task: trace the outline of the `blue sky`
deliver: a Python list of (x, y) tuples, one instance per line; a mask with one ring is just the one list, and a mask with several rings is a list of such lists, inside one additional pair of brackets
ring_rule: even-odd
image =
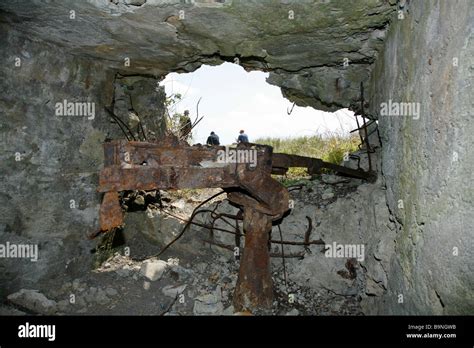
[(194, 72), (186, 74), (170, 73), (161, 83), (165, 88), (167, 95), (174, 93), (180, 93), (184, 98), (169, 111), (182, 112), (188, 108), (193, 121), (196, 115), (196, 105), (200, 97), (202, 97), (199, 107), (199, 116), (206, 116), (193, 131), (193, 143), (205, 143), (207, 137), (211, 131), (215, 131), (220, 137), (222, 145), (234, 143), (241, 128), (245, 130), (251, 142), (257, 138), (269, 136), (276, 137), (294, 137), (304, 135), (324, 134), (330, 132), (347, 133), (353, 129), (357, 128), (353, 113), (347, 110), (340, 110), (335, 113), (328, 113), (308, 107), (304, 108), (295, 106), (291, 115), (287, 115), (287, 109), (291, 109), (292, 103), (283, 97), (279, 88), (266, 83), (267, 73), (257, 71), (247, 72), (240, 66), (228, 62), (218, 66), (203, 66)]

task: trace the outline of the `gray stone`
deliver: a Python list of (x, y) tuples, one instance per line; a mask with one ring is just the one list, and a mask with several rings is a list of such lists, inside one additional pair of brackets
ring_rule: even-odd
[(81, 286), (81, 284), (80, 279), (75, 279), (72, 283), (72, 287), (74, 290), (78, 290)]
[(37, 290), (25, 289), (21, 289), (20, 291), (12, 294), (8, 295), (7, 299), (12, 303), (37, 313), (50, 315), (55, 313), (57, 310), (57, 303), (53, 300), (48, 299), (48, 298)]
[(105, 291), (108, 296), (114, 296), (118, 295), (118, 291), (116, 289), (112, 288), (107, 288)]
[(162, 288), (162, 293), (166, 296), (174, 298), (185, 290), (187, 286), (186, 284), (182, 285), (178, 285), (180, 286), (173, 285), (169, 285)]
[(110, 300), (107, 296), (106, 292), (103, 290), (99, 288), (97, 292), (96, 298), (96, 302), (102, 305), (104, 305), (110, 302)]
[(230, 306), (224, 309), (222, 313), (222, 315), (229, 316), (234, 314), (235, 310), (233, 305), (230, 305)]
[(322, 199), (325, 200), (326, 200), (330, 199), (334, 197), (334, 193), (331, 191), (326, 191), (328, 192), (324, 192), (322, 195)]
[(62, 300), (58, 302), (57, 301), (58, 310), (62, 312), (65, 312), (69, 310), (69, 306), (70, 304), (68, 300)]
[(21, 315), (25, 315), (28, 314), (24, 312), (12, 307), (8, 307), (3, 305), (0, 305), (0, 315), (3, 316), (12, 316)]
[(120, 268), (116, 270), (115, 269), (115, 273), (120, 277), (128, 277), (132, 275), (132, 271), (129, 269), (124, 268)]
[(288, 316), (297, 316), (299, 315), (299, 311), (295, 308), (294, 308), (285, 314)]
[(208, 264), (203, 262), (201, 262), (199, 263), (194, 266), (196, 270), (200, 273), (204, 273), (208, 267)]
[(215, 291), (211, 293), (203, 295), (197, 297), (194, 302), (193, 313), (196, 315), (222, 315), (224, 308), (222, 301), (221, 290), (219, 286)]
[(73, 304), (70, 305), (72, 306), (83, 307), (87, 305), (87, 304), (84, 297), (82, 296), (76, 296), (75, 299), (75, 303)]
[(172, 206), (181, 210), (185, 209), (186, 203), (183, 198), (179, 200), (175, 201), (171, 203)]
[(381, 285), (381, 284), (375, 282), (373, 279), (369, 278), (367, 279), (366, 290), (366, 294), (372, 296), (379, 296), (383, 295), (384, 291), (384, 289)]
[(61, 288), (61, 292), (64, 293), (71, 290), (71, 289), (73, 285), (71, 282), (66, 282), (66, 284), (65, 282)]
[(345, 270), (346, 259), (326, 258), (323, 253), (318, 252), (305, 258), (295, 266), (290, 266), (288, 278), (298, 284), (305, 284), (313, 289), (325, 289), (340, 295), (355, 295), (358, 291), (358, 285), (355, 279), (349, 279), (337, 273)]
[(89, 304), (91, 304), (97, 302), (97, 288), (93, 287), (91, 287), (85, 294), (83, 298)]
[(349, 179), (335, 175), (327, 174), (323, 174), (321, 177), (321, 179), (324, 183), (329, 184), (333, 184), (343, 182), (348, 182), (349, 180)]
[(173, 263), (168, 263), (168, 267), (169, 267), (171, 273), (174, 273), (178, 275), (178, 280), (182, 281), (186, 281), (190, 279), (194, 276), (194, 271), (185, 268), (180, 266)]
[(150, 261), (145, 261), (142, 265), (140, 271), (140, 273), (151, 281), (155, 281), (161, 279), (168, 266), (166, 262), (161, 260), (152, 260)]

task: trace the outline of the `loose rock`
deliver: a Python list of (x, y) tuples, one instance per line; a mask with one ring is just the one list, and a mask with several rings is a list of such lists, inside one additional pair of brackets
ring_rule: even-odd
[(161, 278), (166, 270), (167, 266), (167, 262), (160, 260), (154, 260), (152, 261), (146, 262), (142, 264), (140, 271), (140, 273), (151, 281), (155, 281), (161, 279)]
[(37, 290), (21, 289), (20, 291), (9, 295), (7, 299), (14, 304), (15, 304), (39, 314), (54, 314), (57, 310), (57, 303), (54, 301), (49, 299), (44, 295)]
[(186, 289), (187, 285), (174, 286), (171, 285), (163, 287), (162, 292), (165, 296), (171, 297), (173, 298), (180, 294)]

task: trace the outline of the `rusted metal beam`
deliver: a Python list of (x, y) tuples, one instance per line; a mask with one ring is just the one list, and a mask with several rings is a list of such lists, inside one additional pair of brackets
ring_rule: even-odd
[[(195, 188), (238, 188), (247, 192), (268, 215), (280, 215), (288, 210), (288, 192), (279, 182), (271, 178), (271, 147), (251, 144), (238, 146), (234, 151), (254, 151), (255, 163), (235, 163), (227, 158), (222, 158), (226, 151), (226, 147), (184, 146), (177, 147), (163, 146), (153, 143), (118, 141), (104, 145), (106, 165), (100, 174), (98, 191), (102, 192), (132, 190), (172, 189)], [(247, 204), (254, 205), (252, 201)]]
[(318, 174), (322, 168), (329, 169), (342, 174), (353, 177), (366, 180), (372, 180), (374, 176), (374, 173), (357, 170), (323, 161), (320, 159), (308, 157), (278, 153), (274, 153), (272, 157), (272, 174), (280, 174), (281, 172), (285, 172), (291, 167), (302, 167), (308, 169), (309, 174)]
[(203, 146), (199, 144), (193, 146), (178, 144), (168, 141), (161, 143), (156, 143), (133, 141), (117, 140), (104, 144), (105, 160), (105, 166), (112, 165), (119, 165), (126, 167), (145, 164), (152, 167), (163, 166), (172, 166), (176, 167), (185, 166), (212, 167), (223, 167), (232, 164), (244, 163), (250, 158), (243, 156), (253, 151), (252, 156), (256, 156), (254, 169), (257, 164), (260, 169), (271, 171), (272, 148), (270, 146), (247, 143), (240, 144), (235, 147), (213, 146)]
[(118, 194), (116, 191), (105, 192), (100, 209), (100, 227), (101, 231), (109, 231), (115, 228), (120, 227), (123, 223), (123, 213), (120, 204)]
[(226, 168), (179, 167), (165, 166), (159, 167), (137, 166), (130, 168), (122, 168), (119, 166), (110, 166), (103, 169), (100, 174), (98, 192), (133, 190), (174, 189), (197, 188), (221, 188), (238, 187), (238, 182), (236, 177)]
[(251, 310), (267, 310), (271, 308), (273, 300), (273, 286), (270, 268), (270, 256), (268, 248), (268, 241), (269, 235), (272, 225), (272, 221), (269, 216), (247, 206), (244, 213), (245, 246), (240, 264), (239, 274), (233, 299), (234, 308), (238, 311)]

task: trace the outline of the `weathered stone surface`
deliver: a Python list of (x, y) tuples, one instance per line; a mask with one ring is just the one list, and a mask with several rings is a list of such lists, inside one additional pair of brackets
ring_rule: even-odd
[[(309, 189), (314, 194), (324, 193), (326, 189), (316, 184), (304, 189), (296, 196), (295, 210), (283, 221), (281, 228), (285, 240), (292, 240), (301, 241), (308, 226), (307, 216), (311, 219), (313, 228), (310, 240), (322, 239), (326, 245), (349, 245), (359, 247), (360, 255), (354, 255), (352, 262), (350, 257), (334, 257), (323, 252), (325, 245), (313, 245), (303, 260), (293, 259), (288, 259), (286, 263), (289, 279), (298, 284), (303, 284), (315, 290), (327, 290), (337, 294), (346, 295), (353, 295), (365, 292), (366, 282), (370, 282), (374, 278), (378, 282), (386, 278), (382, 264), (391, 258), (394, 252), (393, 245), (385, 248), (387, 239), (393, 238), (394, 234), (390, 229), (389, 212), (385, 204), (385, 194), (379, 184), (363, 184), (354, 191), (326, 205), (319, 206), (315, 204), (298, 202), (298, 197), (307, 197)], [(301, 252), (303, 248), (299, 246), (285, 246), (285, 254)], [(276, 258), (272, 262), (275, 268), (280, 267), (281, 261)], [(278, 230), (274, 228), (272, 235), (274, 239), (279, 240)]]
[(306, 283), (308, 287), (328, 290), (340, 295), (355, 295), (358, 291), (356, 282), (352, 279), (347, 279), (337, 274), (337, 272), (344, 269), (344, 265), (347, 259), (335, 259), (327, 258), (322, 254), (307, 257), (300, 263), (296, 269), (291, 268), (291, 272), (289, 272), (289, 279), (299, 283)]
[[(113, 110), (115, 114), (127, 123), (130, 129), (138, 139), (145, 140), (142, 135), (138, 127), (140, 122), (146, 135), (146, 140), (153, 141), (158, 139), (163, 136), (166, 128), (165, 118), (163, 116), (164, 112), (163, 101), (166, 97), (163, 88), (158, 87), (158, 79), (138, 75), (134, 76), (123, 76), (117, 73), (114, 78), (114, 106)], [(144, 198), (141, 196), (137, 196), (134, 202), (138, 205), (144, 205)], [(143, 203), (137, 202), (140, 197), (143, 201)]]
[(299, 311), (295, 308), (291, 310), (287, 313), (285, 314), (288, 316), (297, 316), (299, 315)]
[[(125, 72), (163, 75), (170, 71), (193, 71), (203, 64), (219, 64), (224, 61), (238, 62), (247, 69), (264, 69), (270, 72), (269, 83), (280, 86), (285, 96), (301, 105), (308, 105), (331, 111), (341, 106), (347, 107), (359, 97), (359, 82), (367, 80), (373, 63), (382, 45), (387, 25), (396, 8), (392, 2), (377, 0), (361, 0), (354, 2), (343, 0), (319, 1), (260, 1), (237, 0), (215, 1), (200, 0), (189, 2), (162, 0), (138, 1), (114, 1), (98, 0), (83, 2), (68, 0), (58, 4), (31, 1), (26, 8), (12, 1), (0, 4), (5, 20), (25, 34), (64, 46), (73, 54), (101, 59), (108, 65)], [(75, 19), (70, 19), (70, 11), (74, 11)], [(28, 20), (28, 26), (21, 24), (23, 20)], [(125, 58), (131, 59), (128, 67)]]
[(57, 310), (57, 303), (54, 301), (49, 299), (44, 295), (37, 290), (21, 289), (20, 291), (9, 295), (7, 298), (9, 301), (26, 309), (30, 310), (34, 313), (45, 314), (54, 314)]
[[(12, 278), (8, 279), (6, 273), (0, 271), (0, 291), (5, 295), (10, 291), (9, 287), (17, 288), (34, 286), (40, 278), (49, 273), (53, 276), (64, 273), (73, 274), (88, 268), (90, 264), (82, 258), (89, 254), (93, 244), (85, 238), (98, 224), (97, 212), (100, 196), (96, 191), (97, 181), (97, 170), (103, 159), (101, 144), (107, 134), (113, 136), (115, 126), (110, 127), (108, 118), (102, 113), (102, 105), (107, 102), (109, 88), (105, 83), (107, 75), (102, 66), (92, 61), (65, 55), (59, 48), (18, 38), (14, 31), (2, 27), (0, 60), (13, 63), (2, 65), (0, 71), (3, 94), (0, 100), (1, 120), (0, 171), (8, 180), (0, 180), (0, 193), (10, 203), (3, 206), (0, 212), (0, 221), (5, 222), (4, 230), (0, 230), (0, 242), (38, 243), (39, 261), (35, 263), (24, 260), (2, 260), (2, 264), (7, 266)], [(94, 102), (96, 107), (95, 118), (55, 116), (55, 104), (66, 99), (72, 101)], [(15, 57), (21, 58), (21, 67), (14, 68)], [(21, 160), (15, 161), (15, 153), (21, 154)]]
[(114, 296), (118, 295), (118, 291), (116, 289), (112, 288), (107, 288), (105, 291), (108, 296)]
[(222, 302), (221, 289), (219, 286), (215, 291), (211, 293), (199, 296), (195, 299), (193, 311), (195, 315), (223, 315), (224, 307)]
[[(474, 91), (472, 87), (474, 47), (472, 39), (472, 27), (474, 19), (474, 6), (472, 1), (458, 1), (455, 6), (447, 1), (411, 1), (404, 10), (405, 19), (395, 21), (388, 34), (384, 51), (376, 63), (368, 92), (369, 112), (378, 119), (383, 144), (382, 157), (382, 170), (387, 188), (386, 194), (388, 207), (394, 216), (396, 234), (394, 240), (389, 240), (377, 250), (383, 253), (387, 245), (396, 250), (394, 254), (382, 262), (388, 275), (387, 292), (383, 298), (367, 308), (368, 313), (414, 314), (472, 314), (474, 310), (474, 269), (472, 248), (474, 216), (472, 207), (474, 196), (472, 177), (474, 166), (471, 150), (474, 145), (473, 101)], [(381, 104), (391, 102), (419, 102), (420, 115), (396, 116), (381, 116)], [(403, 304), (398, 303), (399, 295), (403, 295)]]
[[(136, 257), (144, 257), (155, 254), (158, 250), (169, 243), (182, 231), (184, 224), (181, 220), (171, 217), (163, 213), (146, 211), (148, 212), (138, 211), (140, 212), (127, 213), (125, 217), (124, 235), (126, 244), (130, 249), (134, 251)], [(185, 235), (178, 242), (173, 245), (173, 249), (181, 252), (198, 255), (201, 251), (204, 244), (194, 237), (194, 227), (191, 227)], [(180, 275), (184, 276), (184, 273)]]
[(323, 200), (325, 200), (330, 199), (334, 197), (334, 194), (331, 189), (328, 189), (324, 192), (323, 192), (322, 196), (321, 196)]
[(183, 285), (176, 285), (178, 286), (173, 285), (169, 285), (162, 288), (162, 293), (166, 296), (174, 298), (180, 294), (186, 289), (187, 285), (185, 284)]

